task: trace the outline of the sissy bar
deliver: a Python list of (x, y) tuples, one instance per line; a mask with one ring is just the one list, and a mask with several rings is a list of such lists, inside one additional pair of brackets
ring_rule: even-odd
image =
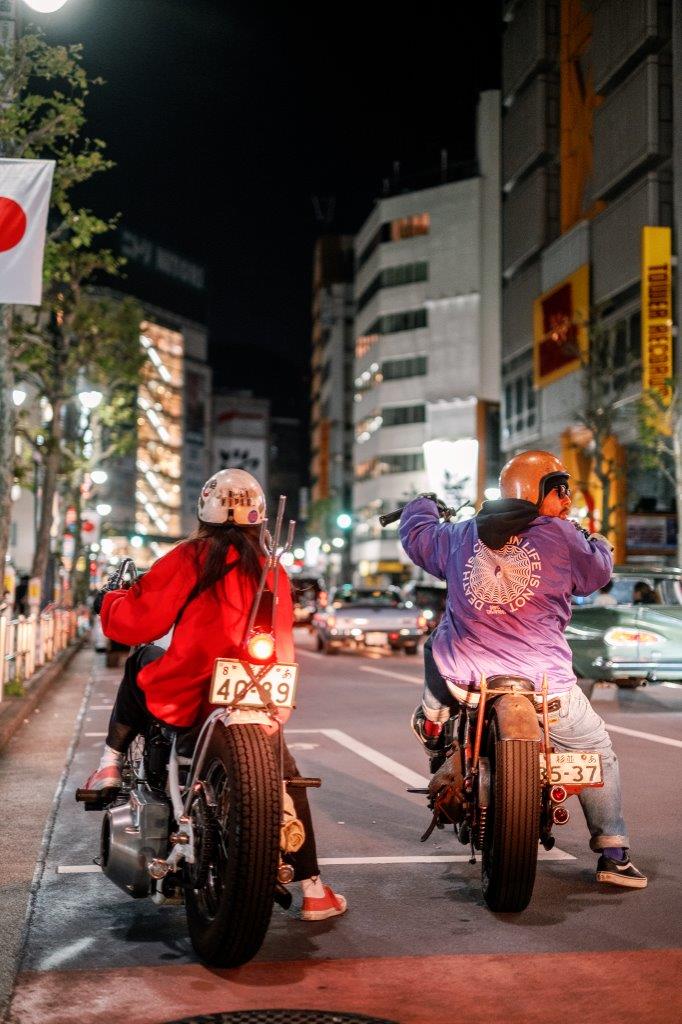
[(285, 543), (280, 547), (280, 541), (286, 504), (286, 495), (280, 495), (275, 523), (274, 534), (270, 536), (267, 529), (268, 519), (264, 519), (261, 525), (260, 538), (260, 547), (265, 557), (257, 590), (251, 610), (245, 634), (245, 639), (249, 637), (254, 625), (266, 586), (268, 573), (273, 570), (273, 594), (271, 628), (274, 635), (276, 622), (277, 592), (278, 574), (282, 555), (290, 550), (292, 546), (296, 524), (294, 520), (289, 521), (286, 539)]

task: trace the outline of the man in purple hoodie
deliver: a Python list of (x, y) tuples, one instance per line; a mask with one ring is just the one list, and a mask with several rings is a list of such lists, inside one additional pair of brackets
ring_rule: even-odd
[(588, 749), (601, 753), (604, 787), (583, 789), (579, 797), (591, 836), (590, 847), (599, 854), (596, 880), (630, 888), (644, 888), (648, 881), (629, 860), (629, 841), (622, 813), (618, 762), (603, 720), (598, 716), (576, 682), (564, 629), (571, 618), (571, 595), (591, 595), (610, 580), (613, 563), (610, 544), (601, 534), (588, 535), (567, 518), (571, 506), (568, 471), (554, 455), (534, 450), (512, 458), (500, 474), (501, 500), (485, 502), (476, 517), (460, 523), (441, 522), (434, 496), (422, 495), (406, 505), (400, 520), (400, 540), (414, 563), (448, 584), (448, 601), (441, 623), (425, 645), (425, 686), (421, 705), (413, 717), (413, 729), (429, 752), (437, 752), (442, 746), (443, 723), (463, 704), (477, 703), (480, 677), (503, 673), (532, 678), (538, 691), (546, 673), (550, 692), (550, 737), (557, 750)]

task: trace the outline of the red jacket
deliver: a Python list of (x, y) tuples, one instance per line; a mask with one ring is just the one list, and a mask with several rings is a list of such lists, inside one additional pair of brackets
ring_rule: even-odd
[[(151, 713), (171, 725), (188, 726), (194, 724), (202, 707), (207, 705), (208, 689), (215, 659), (223, 657), (238, 657), (256, 587), (237, 565), (214, 587), (202, 593), (187, 606), (174, 632), (170, 646), (163, 656), (142, 669), (137, 678)], [(183, 542), (159, 559), (148, 573), (128, 590), (116, 590), (105, 595), (101, 611), (103, 632), (114, 641), (129, 645), (151, 642), (164, 636), (170, 629), (197, 579), (196, 542)], [(289, 582), (285, 569), (280, 569), (278, 585), (278, 606), (276, 628), (276, 647), (278, 661), (294, 662), (292, 601)], [(235, 554), (232, 550), (227, 556), (231, 561)]]

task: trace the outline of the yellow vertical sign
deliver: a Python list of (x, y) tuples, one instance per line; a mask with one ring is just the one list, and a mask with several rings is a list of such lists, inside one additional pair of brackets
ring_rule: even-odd
[(670, 382), (673, 376), (671, 257), (671, 228), (646, 226), (642, 230), (641, 318), (642, 330), (642, 386), (644, 391), (656, 390), (665, 404), (669, 403), (671, 396)]

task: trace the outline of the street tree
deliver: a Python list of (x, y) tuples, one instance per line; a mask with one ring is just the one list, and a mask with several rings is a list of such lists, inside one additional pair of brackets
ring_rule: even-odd
[(666, 381), (666, 394), (653, 389), (644, 392), (639, 403), (638, 416), (640, 451), (640, 463), (644, 469), (653, 470), (663, 475), (673, 487), (676, 498), (677, 526), (677, 564), (682, 566), (682, 393), (673, 379)]
[[(91, 86), (102, 83), (89, 79), (82, 63), (82, 47), (49, 46), (39, 34), (25, 34), (0, 59), (0, 146), (15, 158), (54, 158), (56, 164), (45, 252), (43, 302), (40, 308), (12, 307), (5, 314), (5, 350), (0, 352), (0, 373), (6, 381), (23, 378), (49, 406), (51, 418), (35, 430), (31, 442), (38, 452), (42, 467), (41, 503), (32, 574), (43, 579), (49, 557), (54, 498), (62, 475), (73, 476), (79, 428), (73, 414), (79, 390), (100, 387), (112, 409), (120, 411), (121, 395), (128, 395), (144, 359), (139, 340), (140, 311), (132, 300), (123, 301), (106, 293), (94, 294), (91, 286), (99, 279), (120, 273), (122, 262), (101, 241), (116, 226), (116, 218), (102, 218), (78, 202), (80, 187), (114, 165), (105, 155), (105, 143), (85, 136), (85, 103)], [(8, 523), (10, 515), (10, 493), (14, 467), (11, 456), (0, 467), (0, 521)], [(0, 425), (0, 453), (12, 452), (13, 421), (7, 413)], [(0, 532), (0, 559), (4, 559), (8, 538)]]

